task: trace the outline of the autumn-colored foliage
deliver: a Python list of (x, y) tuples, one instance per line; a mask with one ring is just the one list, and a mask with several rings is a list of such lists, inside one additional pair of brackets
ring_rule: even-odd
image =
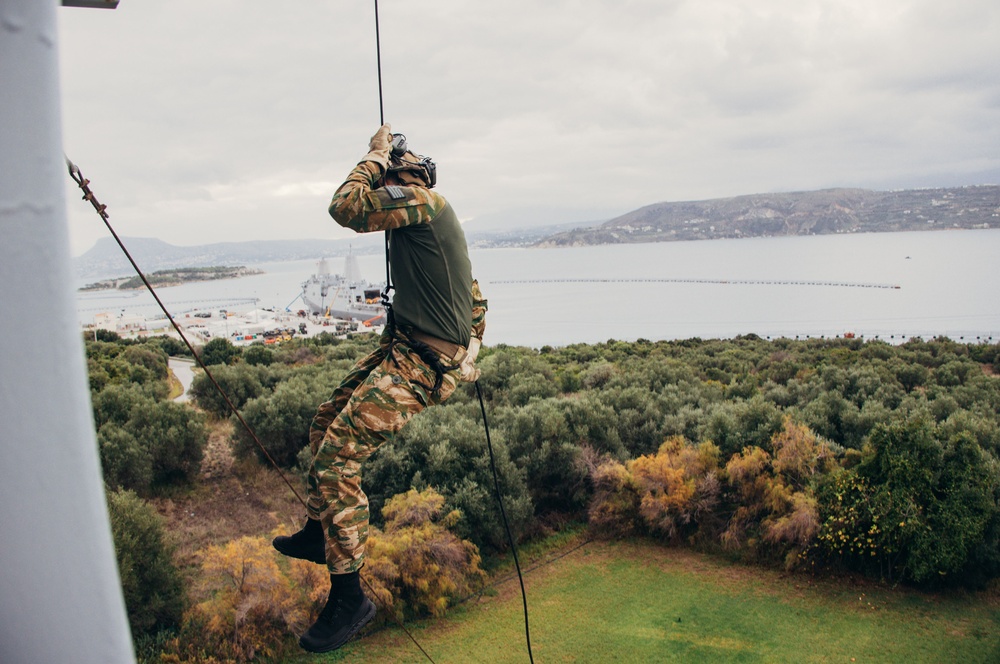
[(787, 483), (798, 489), (806, 488), (817, 475), (827, 473), (837, 465), (830, 445), (823, 442), (805, 425), (794, 422), (791, 418), (786, 416), (781, 430), (771, 438), (771, 445), (774, 453), (773, 470)]
[(696, 446), (690, 445), (680, 436), (673, 436), (661, 445), (656, 455), (644, 455), (630, 462), (627, 467), (641, 490), (640, 512), (647, 526), (671, 539), (676, 539), (684, 527), (696, 522), (700, 516), (709, 512), (716, 506), (719, 498), (718, 464), (720, 451), (712, 442), (706, 442)]
[(630, 536), (640, 530), (641, 520), (640, 513), (641, 489), (625, 465), (612, 459), (607, 459), (595, 464), (591, 471), (591, 479), (594, 486), (594, 493), (588, 512), (588, 523), (592, 531), (598, 536), (614, 538)]
[[(303, 632), (326, 601), (330, 585), (326, 566), (279, 556), (267, 538), (244, 537), (219, 546), (212, 546), (201, 552), (200, 593), (204, 598), (187, 613), (181, 635), (173, 641), (163, 661), (175, 664), (214, 664), (224, 662), (242, 662), (279, 655), (291, 636)], [(444, 498), (432, 488), (419, 492), (412, 490), (389, 501), (383, 510), (386, 520), (384, 532), (372, 528), (366, 565), (362, 571), (363, 587), (381, 611), (391, 611), (400, 619), (407, 614), (443, 614), (452, 599), (468, 594), (484, 577), (477, 548), (447, 530), (461, 517), (456, 511), (444, 513)], [(287, 533), (280, 527), (271, 536)]]
[(801, 554), (812, 542), (819, 528), (818, 506), (811, 480), (821, 472), (826, 472), (833, 463), (833, 454), (828, 444), (822, 441), (807, 427), (785, 416), (781, 430), (770, 439), (773, 455), (758, 447), (749, 447), (731, 458), (726, 466), (727, 481), (733, 492), (736, 507), (721, 540), (729, 548), (741, 548), (766, 557), (784, 555), (785, 565), (792, 568), (801, 562)]
[(460, 539), (449, 530), (461, 518), (458, 511), (444, 512), (445, 498), (431, 487), (419, 492), (413, 489), (389, 500), (383, 508), (384, 530), (373, 529), (368, 541), (368, 559), (362, 575), (380, 608), (391, 611), (401, 618), (407, 613), (416, 614), (427, 612), (437, 616), (444, 613), (452, 599), (469, 593), (485, 576), (477, 547), (471, 543)]
[(819, 527), (818, 508), (813, 482), (836, 465), (832, 448), (807, 427), (787, 417), (769, 442), (774, 454), (756, 446), (748, 446), (720, 466), (721, 449), (710, 441), (694, 445), (681, 436), (672, 436), (663, 443), (655, 455), (643, 455), (625, 464), (609, 458), (590, 466), (594, 492), (588, 515), (592, 532), (601, 536), (624, 536), (642, 531), (674, 542), (687, 541), (715, 542), (753, 557), (784, 559), (789, 568), (801, 563), (801, 554), (814, 540)]
[(287, 635), (300, 633), (306, 626), (316, 605), (325, 599), (329, 585), (324, 567), (303, 561), (291, 560), (281, 566), (268, 538), (244, 537), (221, 545), (208, 547), (201, 555), (200, 594), (206, 597), (187, 613), (180, 637), (174, 641), (171, 654), (164, 655), (164, 661), (182, 663), (246, 662), (260, 656), (272, 656), (279, 653)]

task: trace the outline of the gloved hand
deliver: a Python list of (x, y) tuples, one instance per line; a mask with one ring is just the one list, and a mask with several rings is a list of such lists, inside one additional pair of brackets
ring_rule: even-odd
[(460, 372), (460, 379), (464, 382), (476, 382), (481, 375), (481, 371), (475, 366), (475, 362), (481, 347), (481, 340), (473, 335), (470, 341), (468, 349), (457, 358)]
[(361, 160), (376, 162), (382, 166), (383, 173), (387, 171), (389, 162), (391, 142), (391, 125), (388, 123), (382, 125), (371, 139), (369, 144), (370, 152)]

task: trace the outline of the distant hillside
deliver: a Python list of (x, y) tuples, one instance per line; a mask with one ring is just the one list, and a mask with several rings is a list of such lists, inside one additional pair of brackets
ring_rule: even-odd
[(552, 235), (540, 241), (537, 246), (561, 246), (795, 235), (926, 230), (953, 228), (1000, 228), (1000, 186), (984, 185), (964, 187), (881, 192), (858, 189), (834, 189), (806, 192), (750, 195), (731, 198), (689, 202), (664, 202), (643, 207), (592, 228), (576, 229)]
[(581, 228), (591, 228), (600, 224), (602, 222), (569, 222), (567, 223), (533, 227), (525, 227), (507, 230), (477, 231), (471, 228), (472, 224), (467, 224), (465, 228), (467, 241), (470, 247), (477, 248), (517, 247), (533, 246), (540, 241), (558, 233), (562, 233)]
[[(382, 250), (382, 234), (374, 234), (370, 237), (361, 237), (338, 240), (293, 240), (230, 242), (195, 246), (175, 246), (154, 238), (122, 238), (123, 242), (140, 267), (146, 272), (187, 267), (251, 265), (269, 262), (312, 259), (346, 255), (349, 249), (358, 255)], [(78, 277), (110, 277), (131, 274), (133, 269), (112, 237), (100, 239), (87, 253), (74, 259), (74, 271)]]
[[(544, 225), (540, 216), (533, 226), (522, 224), (528, 217), (511, 216), (508, 225), (469, 223), (465, 233), (472, 247), (525, 246), (572, 246), (597, 244), (815, 234), (925, 230), (949, 228), (1000, 228), (1000, 186), (988, 185), (967, 187), (880, 192), (857, 189), (836, 189), (796, 193), (762, 194), (694, 202), (656, 203), (601, 223), (564, 222)], [(382, 233), (339, 240), (293, 240), (230, 242), (196, 246), (175, 246), (154, 238), (122, 238), (132, 255), (146, 272), (187, 267), (251, 265), (270, 262), (345, 256), (349, 249), (358, 255), (383, 251)], [(132, 268), (112, 238), (104, 238), (86, 253), (74, 259), (74, 271), (80, 279), (108, 278), (132, 274)]]
[(566, 207), (542, 206), (531, 207), (513, 207), (478, 215), (463, 224), (466, 234), (479, 236), (500, 233), (523, 232), (534, 232), (547, 228), (552, 233), (572, 227), (592, 226), (610, 219), (617, 215), (621, 209), (564, 206)]
[[(176, 246), (154, 238), (121, 238), (131, 254), (145, 272), (193, 267), (252, 265), (270, 262), (313, 259), (344, 256), (349, 250), (358, 255), (383, 251), (384, 241), (381, 232), (340, 240), (288, 240), (231, 242), (194, 246)], [(104, 279), (132, 274), (132, 267), (112, 237), (100, 239), (89, 251), (74, 259), (74, 271), (78, 278), (87, 280)], [(579, 227), (579, 222), (513, 229), (478, 230), (466, 228), (466, 236), (470, 246), (478, 248), (491, 247), (528, 246), (556, 233)]]

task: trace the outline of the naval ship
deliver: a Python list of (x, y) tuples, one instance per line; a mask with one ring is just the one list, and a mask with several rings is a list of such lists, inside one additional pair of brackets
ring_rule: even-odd
[(309, 314), (349, 321), (358, 321), (370, 327), (385, 324), (385, 311), (381, 304), (380, 296), (383, 285), (371, 283), (363, 279), (355, 256), (348, 254), (345, 259), (344, 269), (342, 274), (330, 273), (328, 260), (324, 258), (318, 261), (316, 271), (302, 285), (301, 299)]

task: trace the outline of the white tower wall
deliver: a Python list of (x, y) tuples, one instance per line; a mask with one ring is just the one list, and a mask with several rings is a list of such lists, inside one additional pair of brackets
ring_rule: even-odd
[(94, 433), (81, 334), (76, 317), (64, 196), (65, 170), (62, 149), (57, 58), (56, 0), (0, 0), (0, 226), (4, 235), (0, 247), (0, 529), (0, 662), (13, 664), (40, 663), (110, 664), (135, 661), (114, 556)]

